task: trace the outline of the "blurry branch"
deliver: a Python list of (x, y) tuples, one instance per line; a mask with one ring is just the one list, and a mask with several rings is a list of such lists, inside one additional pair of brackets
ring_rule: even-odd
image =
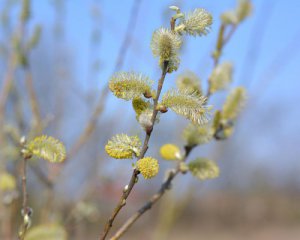
[(26, 68), (26, 78), (25, 76), (26, 87), (28, 92), (31, 109), (33, 115), (32, 126), (33, 129), (35, 134), (41, 134), (43, 129), (42, 130), (43, 127), (42, 120), (40, 112), (38, 100), (35, 92), (33, 83), (32, 74), (29, 70), (30, 69)]
[(31, 67), (29, 61), (30, 63), (29, 56), (31, 51), (37, 46), (40, 41), (41, 34), (42, 30), (40, 25), (36, 25), (33, 30), (33, 32), (29, 39), (27, 41), (25, 45), (23, 46), (24, 58), (27, 59), (24, 65), (23, 66), (25, 73), (25, 80), (26, 88), (28, 93), (30, 105), (32, 113), (32, 129), (36, 135), (41, 134), (43, 129), (43, 123), (39, 106), (39, 102), (35, 91)]
[(88, 62), (88, 67), (87, 65), (88, 71), (87, 78), (87, 82), (91, 82), (93, 78), (95, 82), (96, 77), (96, 73), (100, 72), (99, 71), (100, 65), (100, 60), (98, 56), (100, 44), (101, 36), (101, 31), (102, 27), (100, 21), (100, 2), (94, 1), (93, 5), (92, 6), (91, 11), (92, 29), (90, 34), (90, 38)]
[[(85, 128), (78, 138), (72, 146), (67, 158), (72, 158), (81, 148), (88, 140), (90, 136), (94, 130), (96, 126), (97, 120), (100, 114), (103, 112), (109, 91), (108, 85), (105, 85), (101, 92), (100, 98), (92, 115)], [(140, 7), (141, 0), (135, 0), (132, 7), (129, 20), (124, 38), (118, 54), (118, 56), (113, 72), (119, 71), (122, 67), (124, 63), (125, 58), (131, 42), (131, 36), (133, 33), (135, 28)]]
[[(215, 69), (219, 64), (220, 58), (222, 54), (224, 48), (235, 32), (237, 28), (237, 25), (227, 25), (223, 23), (222, 23), (219, 30), (218, 37), (215, 50), (212, 55), (214, 62), (213, 68)], [(208, 80), (209, 85), (208, 90), (206, 95), (208, 98), (212, 94), (210, 90), (211, 90), (210, 80), (209, 82)], [(226, 31), (228, 27), (230, 28), (228, 32)]]
[(34, 139), (27, 143), (25, 137), (20, 138), (21, 154), (23, 159), (22, 176), (22, 193), (23, 197), (22, 210), (22, 215), (23, 219), (21, 228), (19, 232), (19, 239), (24, 240), (27, 231), (31, 225), (31, 221), (32, 209), (28, 206), (27, 181), (27, 161), (34, 156), (49, 162), (54, 163), (59, 163), (64, 161), (66, 156), (66, 152), (65, 147), (59, 140), (49, 136), (44, 135), (33, 138)]
[[(32, 49), (36, 47), (40, 40), (41, 31), (41, 27), (38, 25), (36, 25), (32, 34), (28, 40), (27, 38), (27, 42), (22, 45), (19, 50), (23, 60), (18, 64), (23, 68), (25, 76), (25, 84), (29, 99), (29, 103), (31, 110), (32, 114), (31, 127), (31, 131), (33, 136), (40, 135), (43, 130), (43, 121), (41, 115), (39, 104), (35, 89), (34, 90), (34, 85), (31, 68), (30, 66), (29, 55)], [(52, 185), (48, 179), (42, 171), (36, 166), (29, 165), (30, 167), (36, 175), (48, 188), (52, 188)], [(31, 10), (30, 1), (24, 0), (23, 4), (22, 15), (22, 19), (26, 20), (26, 24), (29, 19)], [(28, 8), (25, 11), (24, 8)], [(24, 29), (26, 26), (24, 23)], [(21, 38), (20, 40), (20, 46), (21, 44)], [(26, 7), (26, 2), (28, 2)]]
[(165, 180), (162, 184), (158, 192), (151, 197), (148, 202), (147, 202), (134, 214), (124, 223), (114, 235), (111, 239), (112, 240), (116, 240), (120, 238), (145, 212), (151, 209), (153, 205), (157, 203), (165, 193), (165, 192), (171, 188), (171, 185), (174, 178), (182, 171), (181, 168), (181, 163), (186, 161), (190, 153), (193, 149), (195, 147), (185, 147), (185, 154), (183, 160), (178, 163), (177, 167), (172, 169), (168, 171), (168, 174)]
[[(158, 102), (161, 92), (163, 85), (168, 69), (168, 61), (165, 61), (163, 66), (162, 73), (162, 74), (158, 82), (157, 90), (155, 98), (153, 100), (153, 113), (152, 113), (150, 126), (146, 128), (146, 133), (141, 153), (138, 158), (138, 160), (144, 158), (145, 155), (148, 149), (149, 140), (150, 140), (153, 129), (159, 110), (157, 110)], [(113, 212), (113, 213), (107, 222), (104, 228), (104, 230), (101, 236), (100, 235), (100, 240), (104, 240), (112, 226), (113, 223), (116, 217), (122, 208), (126, 205), (126, 201), (132, 190), (134, 186), (137, 182), (137, 178), (140, 172), (140, 171), (135, 168), (134, 169), (132, 175), (129, 182), (125, 187), (123, 190), (123, 193), (118, 203)]]
[(21, 98), (22, 94), (21, 95), (20, 89), (17, 88), (17, 84), (14, 82), (13, 81), (13, 85), (12, 94), (11, 92), (12, 97), (13, 103), (12, 103), (14, 111), (14, 118), (16, 122), (16, 127), (14, 127), (14, 131), (15, 131), (19, 134), (16, 134), (14, 138), (14, 142), (15, 146), (18, 146), (19, 144), (19, 140), (21, 136), (21, 133), (24, 131), (25, 127), (25, 119), (23, 111), (23, 103)]
[(156, 222), (156, 225), (153, 236), (153, 239), (166, 239), (168, 238), (168, 234), (174, 225), (179, 219), (191, 200), (192, 196), (195, 191), (194, 187), (189, 187), (186, 191), (186, 193), (184, 193), (180, 196), (176, 196), (176, 193), (172, 195), (168, 195), (164, 198), (162, 200), (159, 206), (158, 214), (158, 218)]
[[(241, 23), (251, 14), (252, 10), (252, 6), (251, 1), (247, 0), (242, 0), (238, 2), (238, 4), (234, 10), (227, 11), (222, 14), (221, 17), (221, 22), (222, 20), (221, 26), (219, 30), (218, 37), (215, 50), (212, 55), (212, 56), (214, 60), (214, 68), (215, 68), (219, 65), (220, 57), (222, 56), (223, 50), (223, 49), (229, 41), (237, 29), (240, 24)], [(212, 94), (211, 89), (211, 81), (209, 81), (209, 86), (207, 94), (207, 98), (208, 97)]]
[[(11, 55), (10, 58), (8, 65), (8, 68), (1, 88), (0, 97), (0, 125), (2, 126), (4, 125), (5, 111), (5, 110), (7, 99), (9, 95), (12, 84), (15, 67), (13, 63), (13, 59)], [(3, 134), (1, 130), (0, 139), (0, 143), (2, 146), (3, 140)]]
[[(21, 240), (25, 239), (25, 235), (27, 230), (30, 226), (30, 219), (31, 211), (29, 207), (28, 206), (28, 202), (27, 183), (27, 160), (31, 158), (31, 156), (27, 156), (23, 155), (22, 158), (23, 158), (22, 175), (22, 199), (23, 197), (22, 204), (22, 214), (23, 218), (22, 225), (21, 229), (19, 233), (19, 239)], [(21, 142), (22, 145), (26, 144), (25, 143), (25, 139), (22, 139)]]
[[(7, 102), (8, 97), (10, 93), (15, 71), (17, 66), (16, 59), (16, 54), (15, 52), (11, 52), (9, 56), (7, 71), (1, 88), (0, 97), (0, 125), (3, 126), (5, 117), (5, 109)], [(24, 35), (24, 28), (29, 16), (29, 12), (27, 6), (27, 1), (23, 0), (22, 5), (22, 10), (21, 14), (19, 18), (18, 26), (16, 30), (15, 36), (19, 41)], [(0, 145), (4, 144), (3, 143), (3, 133), (1, 129), (0, 136)], [(11, 49), (11, 51), (15, 50), (16, 49)]]
[[(229, 25), (222, 23), (219, 30), (218, 37), (216, 45), (216, 49), (214, 53), (213, 54), (214, 63), (214, 67), (218, 65), (221, 56), (224, 48), (231, 38), (235, 31), (236, 31), (237, 27), (236, 25)], [(230, 28), (228, 31), (228, 27)]]
[[(7, 102), (8, 97), (12, 89), (14, 73), (18, 67), (23, 67), (26, 75), (25, 80), (26, 86), (30, 100), (30, 104), (33, 115), (33, 129), (37, 131), (37, 133), (41, 132), (41, 119), (40, 112), (36, 95), (34, 89), (31, 72), (30, 72), (28, 60), (28, 54), (31, 49), (36, 45), (39, 39), (40, 29), (41, 28), (37, 27), (34, 32), (32, 37), (27, 44), (29, 46), (25, 46), (24, 41), (25, 32), (25, 28), (27, 24), (30, 17), (30, 0), (22, 0), (22, 7), (20, 15), (20, 20), (19, 25), (16, 32), (13, 36), (13, 45), (11, 49), (11, 52), (8, 65), (8, 69), (4, 79), (0, 94), (0, 124), (3, 125), (5, 116), (5, 109)], [(3, 142), (1, 133), (0, 139), (0, 143)]]

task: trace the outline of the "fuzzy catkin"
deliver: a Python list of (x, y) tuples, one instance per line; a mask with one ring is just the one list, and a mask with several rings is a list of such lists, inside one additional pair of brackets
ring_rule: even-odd
[(211, 107), (205, 105), (206, 101), (206, 99), (204, 96), (200, 96), (194, 93), (191, 94), (190, 92), (186, 91), (173, 90), (169, 90), (163, 97), (162, 100), (162, 104), (168, 108), (172, 109), (177, 114), (185, 116), (187, 119), (191, 120), (194, 124), (198, 124), (201, 125), (207, 122), (208, 121), (209, 111)]
[(143, 176), (145, 179), (149, 179), (154, 177), (158, 174), (159, 170), (159, 165), (157, 160), (151, 157), (145, 157), (137, 161), (137, 168)]
[(129, 100), (140, 97), (145, 94), (151, 92), (151, 88), (152, 82), (148, 77), (142, 74), (133, 72), (120, 72), (115, 74), (111, 77), (111, 78), (109, 82), (109, 87), (113, 94), (117, 97), (125, 100)]
[(119, 134), (114, 136), (111, 140), (109, 140), (105, 147), (107, 154), (113, 158), (118, 159), (131, 159), (135, 156), (139, 156), (140, 153), (141, 143), (140, 139), (136, 136), (129, 136), (125, 134)]
[(59, 162), (63, 162), (66, 158), (66, 151), (64, 145), (58, 140), (50, 136), (43, 135), (35, 138), (26, 145), (26, 150), (31, 154), (48, 161), (56, 163)]
[(176, 56), (178, 51), (181, 47), (182, 43), (181, 37), (177, 34), (168, 29), (163, 28), (159, 28), (161, 29), (156, 30), (153, 34), (151, 42), (151, 47), (153, 55), (160, 58), (161, 61), (168, 61)]

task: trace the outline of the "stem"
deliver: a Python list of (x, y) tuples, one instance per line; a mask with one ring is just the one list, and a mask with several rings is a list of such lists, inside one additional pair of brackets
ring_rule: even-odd
[(25, 68), (26, 74), (25, 81), (27, 90), (28, 92), (30, 103), (30, 105), (33, 117), (33, 122), (32, 127), (34, 130), (36, 134), (40, 134), (42, 131), (42, 120), (37, 97), (34, 87), (32, 76), (32, 74), (30, 71), (29, 67), (27, 67)]
[[(101, 236), (100, 235), (100, 240), (104, 240), (112, 226), (113, 223), (116, 217), (122, 208), (126, 205), (126, 201), (132, 190), (137, 181), (136, 181), (138, 176), (140, 172), (136, 169), (134, 169), (128, 185), (126, 185), (126, 189), (123, 190), (123, 193), (120, 199), (111, 216), (107, 222), (105, 226), (104, 230)], [(161, 77), (159, 80), (157, 88), (157, 92), (156, 96), (153, 101), (154, 104), (153, 109), (153, 113), (151, 119), (151, 125), (147, 128), (145, 137), (141, 153), (139, 157), (138, 156), (138, 160), (144, 157), (148, 149), (148, 145), (153, 129), (154, 125), (158, 112), (158, 110), (156, 109), (163, 85), (168, 68), (168, 61), (165, 61), (164, 64)]]
[[(8, 99), (9, 96), (11, 91), (11, 87), (13, 83), (15, 71), (17, 67), (17, 66), (14, 62), (14, 52), (11, 52), (9, 56), (7, 71), (4, 77), (4, 79), (1, 87), (0, 96), (0, 125), (3, 126), (5, 121), (5, 112)], [(21, 19), (20, 19), (14, 33), (21, 40), (25, 35), (25, 28), (26, 22)], [(4, 143), (5, 138), (2, 130), (0, 130), (0, 145), (2, 146)], [(13, 46), (11, 50), (12, 51), (14, 51)]]
[(24, 240), (27, 228), (27, 225), (24, 220), (26, 215), (28, 214), (28, 211), (29, 209), (27, 205), (28, 205), (28, 201), (27, 184), (27, 163), (28, 157), (23, 157), (22, 175), (22, 194), (23, 198), (22, 205), (22, 214), (23, 218), (22, 231), (19, 237), (20, 240)]
[(27, 210), (28, 193), (27, 192), (27, 159), (25, 158), (23, 158), (23, 167), (22, 184), (22, 194), (23, 198), (22, 207), (24, 212), (24, 216), (26, 214)]
[(223, 47), (226, 45), (231, 38), (235, 32), (237, 28), (236, 24), (235, 26), (232, 26), (230, 30), (227, 35), (227, 36), (224, 37), (223, 42)]
[[(222, 54), (222, 52), (225, 46), (231, 38), (235, 32), (237, 28), (237, 26), (236, 25), (232, 26), (227, 35), (225, 37), (224, 34), (226, 29), (226, 25), (222, 24), (219, 30), (217, 42), (216, 46), (215, 55), (213, 53), (213, 57), (214, 63), (213, 68), (216, 68), (219, 64), (220, 58)], [(208, 84), (209, 84), (208, 89), (206, 96), (208, 98), (210, 97), (211, 93), (210, 88), (211, 90), (211, 86), (210, 81), (209, 79)]]
[[(157, 193), (152, 196), (140, 209), (127, 220), (110, 240), (116, 240), (126, 233), (129, 228), (147, 211), (151, 209), (154, 204), (158, 202), (168, 189), (170, 189), (173, 180), (180, 172), (180, 166), (178, 163), (177, 167), (169, 171), (167, 178), (162, 184), (160, 188)], [(194, 147), (194, 146), (190, 147), (186, 146), (185, 149), (185, 155), (182, 161), (183, 162), (185, 162), (190, 153)]]

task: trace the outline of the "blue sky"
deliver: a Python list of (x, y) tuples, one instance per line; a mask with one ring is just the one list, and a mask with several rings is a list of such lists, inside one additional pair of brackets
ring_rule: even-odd
[[(102, 70), (99, 74), (99, 78), (105, 80), (110, 76), (126, 26), (129, 14), (133, 1), (113, 1), (109, 0), (89, 1), (72, 0), (74, 1), (65, 1), (65, 16), (62, 23), (65, 28), (65, 39), (68, 49), (78, 56), (74, 62), (78, 69), (76, 75), (80, 82), (87, 76), (86, 70), (83, 66), (87, 65), (89, 56), (90, 35), (93, 25), (90, 14), (92, 6), (97, 5), (100, 9), (99, 25), (101, 30), (101, 39), (100, 48), (97, 53), (103, 64)], [(124, 68), (147, 72), (151, 77), (155, 78), (158, 70), (155, 70), (156, 60), (152, 57), (149, 44), (153, 31), (162, 25), (169, 25), (161, 14), (167, 11), (167, 7), (177, 2), (181, 3), (183, 11), (188, 11), (196, 7), (203, 7), (212, 13), (214, 17), (214, 23), (210, 34), (202, 39), (196, 38), (187, 38), (187, 44), (182, 61), (181, 69), (189, 69), (197, 71), (201, 75), (207, 75), (211, 62), (200, 63), (201, 59), (210, 53), (215, 41), (217, 31), (220, 24), (219, 17), (220, 13), (235, 6), (235, 0), (215, 1), (208, 0), (196, 1), (152, 1), (143, 0), (136, 29), (133, 35), (133, 45), (130, 49)], [(261, 44), (258, 63), (254, 73), (254, 88), (264, 70), (276, 56), (300, 30), (296, 23), (300, 10), (300, 2), (296, 0), (285, 1), (281, 0), (254, 0), (254, 12), (252, 17), (241, 25), (235, 36), (224, 52), (224, 59), (229, 59), (235, 62), (236, 66), (235, 75), (237, 79), (242, 76), (243, 65), (245, 56), (253, 38), (253, 33), (259, 33), (259, 29), (254, 29), (257, 19), (265, 19), (261, 16), (262, 8), (267, 3), (272, 4), (274, 9), (266, 26), (263, 40)], [(55, 20), (53, 8), (50, 3), (55, 1), (33, 1), (33, 24), (38, 23), (45, 27), (45, 33), (43, 37), (46, 37)], [(283, 75), (274, 78), (294, 79), (297, 74), (297, 68), (292, 62), (279, 73)], [(299, 59), (299, 53), (295, 58), (295, 64)], [(193, 49), (197, 49), (196, 55)]]
[[(288, 173), (300, 167), (298, 158), (300, 151), (297, 147), (300, 140), (299, 107), (298, 103), (300, 99), (300, 63), (300, 27), (299, 23), (300, 9), (300, 0), (253, 0), (254, 9), (252, 17), (246, 20), (239, 28), (230, 43), (226, 46), (222, 60), (231, 60), (235, 65), (233, 86), (243, 84), (248, 88), (249, 98), (245, 112), (238, 127), (237, 132), (231, 141), (236, 144), (247, 141), (243, 146), (245, 155), (252, 157), (251, 162), (247, 159), (247, 166), (266, 168), (274, 174)], [(67, 55), (72, 67), (72, 81), (85, 92), (93, 91), (97, 93), (108, 80), (112, 73), (121, 42), (124, 35), (130, 11), (133, 1), (93, 0), (64, 0), (64, 12), (61, 23), (64, 28), (63, 42), (55, 43), (53, 36), (53, 26), (56, 20), (56, 15), (51, 1), (44, 1), (33, 0), (33, 7), (31, 25), (41, 24), (43, 28), (42, 43), (32, 54), (33, 58), (45, 49), (46, 44), (58, 44)], [(187, 38), (182, 57), (179, 71), (173, 75), (168, 76), (166, 83), (166, 89), (174, 85), (176, 76), (186, 70), (192, 70), (202, 78), (205, 86), (205, 82), (212, 67), (211, 53), (215, 44), (217, 32), (220, 25), (219, 16), (223, 11), (233, 8), (236, 4), (236, 0), (212, 0), (150, 1), (142, 0), (136, 28), (132, 35), (132, 43), (125, 60), (123, 70), (133, 70), (142, 72), (149, 75), (153, 79), (157, 79), (159, 75), (157, 60), (153, 58), (150, 48), (150, 42), (153, 31), (161, 26), (168, 26), (167, 13), (167, 7), (178, 3), (185, 12), (197, 7), (205, 8), (215, 17), (211, 32), (208, 36), (200, 38)], [(101, 34), (99, 45), (96, 49), (90, 49), (91, 33), (95, 27), (99, 29)], [(94, 79), (89, 79), (90, 56), (100, 60), (100, 70), (93, 75)], [(119, 100), (109, 96), (109, 103), (113, 109), (130, 107)], [(95, 6), (99, 7), (100, 17), (96, 22), (91, 19), (91, 9)], [(123, 118), (124, 122), (132, 120), (132, 110), (125, 111)], [(223, 99), (224, 93), (211, 99), (216, 102)], [(247, 56), (256, 56), (256, 62)], [(125, 128), (125, 124), (119, 128)]]
[[(65, 37), (67, 48), (76, 56), (74, 62), (76, 69), (76, 78), (87, 87), (88, 83), (86, 82), (89, 59), (90, 36), (93, 25), (90, 14), (92, 6), (96, 3), (100, 10), (99, 24), (101, 32), (101, 41), (97, 54), (102, 63), (102, 67), (98, 78), (101, 83), (105, 83), (111, 74), (123, 35), (125, 31), (129, 14), (133, 1), (83, 1), (76, 0), (72, 1), (65, 1), (65, 17), (62, 23), (66, 30)], [(265, 31), (259, 49), (259, 58), (255, 67), (251, 87), (254, 92), (260, 87), (259, 83), (265, 70), (282, 50), (289, 44), (296, 35), (300, 36), (300, 28), (296, 23), (299, 16), (300, 2), (296, 0), (285, 1), (281, 0), (269, 0), (261, 1), (257, 0), (252, 2), (255, 6), (253, 16), (240, 26), (236, 34), (225, 50), (223, 60), (232, 60), (235, 64), (235, 83), (242, 82), (245, 59), (249, 47), (253, 46), (251, 40), (259, 39), (253, 34), (261, 34), (260, 29), (254, 29), (264, 24)], [(174, 1), (147, 1), (143, 0), (136, 29), (133, 35), (133, 44), (130, 48), (123, 70), (133, 70), (145, 72), (155, 79), (158, 74), (156, 60), (152, 57), (149, 45), (152, 33), (156, 29), (162, 25), (169, 25), (161, 14), (167, 11), (167, 6), (174, 4)], [(234, 7), (236, 0), (216, 1), (207, 0), (197, 1), (192, 1), (176, 1), (183, 4), (183, 11), (188, 11), (196, 7), (204, 7), (214, 15), (214, 22), (211, 32), (207, 37), (199, 38), (189, 38), (182, 59), (181, 70), (188, 69), (195, 71), (205, 79), (211, 68), (211, 62), (208, 57), (215, 42), (219, 24), (219, 16), (222, 11)], [(297, 82), (299, 55), (291, 52), (285, 56), (293, 55), (294, 60), (283, 67), (273, 80), (269, 87), (273, 90), (281, 90), (277, 93), (284, 97), (291, 97), (290, 91), (294, 92), (294, 86)], [(34, 1), (33, 17), (36, 22), (50, 28), (54, 21), (53, 8), (49, 5), (49, 1)], [(269, 7), (265, 8), (268, 2), (274, 6), (268, 21), (257, 26), (257, 20), (266, 20), (262, 14), (264, 6), (264, 15), (268, 15)], [(267, 90), (264, 94), (268, 95), (271, 90)], [(298, 51), (297, 48), (291, 51)], [(288, 96), (284, 95), (289, 92)]]
[[(297, 22), (300, 15), (300, 1), (296, 0), (253, 0), (254, 9), (253, 15), (241, 25), (231, 41), (226, 48), (222, 60), (229, 60), (235, 63), (234, 85), (245, 84), (249, 90), (249, 100), (245, 114), (244, 123), (239, 125), (240, 134), (237, 133), (232, 141), (243, 141), (246, 135), (250, 145), (245, 151), (253, 154), (252, 165), (256, 167), (262, 166), (277, 174), (293, 170), (297, 161), (298, 150), (291, 151), (295, 145), (295, 140), (300, 140), (299, 112), (297, 103), (300, 99), (299, 89), (300, 85), (300, 53), (299, 49), (300, 31), (300, 26)], [(133, 1), (113, 1), (109, 0), (97, 1), (66, 1), (64, 22), (66, 46), (73, 56), (74, 72), (78, 84), (88, 91), (92, 89), (100, 89), (107, 81), (112, 72), (131, 9)], [(183, 11), (188, 11), (196, 7), (202, 7), (211, 12), (214, 17), (214, 23), (210, 33), (207, 37), (199, 38), (187, 38), (185, 48), (178, 73), (168, 77), (166, 88), (174, 85), (176, 75), (187, 69), (196, 72), (202, 79), (206, 79), (211, 70), (212, 62), (209, 56), (215, 43), (218, 29), (220, 22), (218, 17), (222, 11), (234, 8), (236, 0), (168, 1), (147, 1), (143, 0), (141, 7), (136, 28), (133, 34), (132, 42), (122, 70), (132, 70), (144, 72), (155, 80), (159, 75), (159, 69), (149, 47), (152, 32), (161, 26), (168, 26), (168, 19), (162, 15), (167, 12), (167, 6), (181, 3)], [(91, 7), (96, 3), (100, 10), (99, 24), (101, 32), (101, 39), (99, 47), (93, 55), (99, 58), (102, 64), (96, 80), (87, 81), (88, 73), (90, 35), (94, 24), (90, 17)], [(45, 25), (46, 29), (51, 27), (54, 21), (54, 15), (47, 1), (35, 1), (34, 10), (34, 17), (35, 21)], [(258, 48), (256, 64), (251, 60), (251, 83), (245, 81), (242, 77), (249, 81), (248, 77), (245, 73), (248, 53)], [(124, 103), (110, 96), (110, 103), (114, 106), (125, 107)], [(268, 121), (278, 122), (278, 128), (269, 127)], [(276, 114), (265, 114), (273, 108)], [(261, 42), (254, 42), (261, 37)], [(286, 49), (286, 53), (281, 53)]]

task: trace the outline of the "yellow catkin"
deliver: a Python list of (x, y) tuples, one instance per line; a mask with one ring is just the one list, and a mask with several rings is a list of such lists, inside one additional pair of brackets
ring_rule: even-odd
[(140, 153), (141, 142), (139, 138), (136, 136), (129, 136), (125, 134), (119, 134), (115, 136), (110, 140), (109, 140), (105, 147), (105, 149), (108, 155), (113, 158), (118, 159), (131, 159), (135, 156), (138, 156)]
[(45, 160), (55, 163), (62, 162), (66, 159), (66, 151), (65, 147), (62, 142), (50, 136), (42, 135), (43, 136), (36, 137), (34, 140), (30, 141), (26, 147), (29, 152), (34, 155)]
[(194, 94), (202, 95), (201, 82), (197, 75), (195, 73), (188, 71), (184, 73), (180, 75), (179, 75), (176, 81), (176, 84), (179, 90), (183, 91), (187, 91), (191, 93), (196, 93)]
[(230, 120), (236, 119), (241, 110), (244, 105), (246, 98), (246, 90), (242, 87), (235, 87), (237, 88), (233, 89), (227, 97), (227, 98), (223, 106), (222, 117), (224, 119), (228, 119), (226, 120), (232, 119)]
[(167, 61), (176, 56), (178, 51), (181, 47), (182, 43), (181, 37), (177, 34), (168, 29), (162, 28), (160, 28), (153, 33), (151, 44), (151, 47), (153, 55), (160, 58), (163, 61)]
[(200, 179), (200, 180), (211, 179), (215, 178), (219, 176), (219, 168), (216, 164), (216, 163), (210, 160), (203, 158), (197, 158), (197, 159), (193, 161), (188, 164), (189, 169), (193, 176), (194, 176)]
[(172, 89), (167, 91), (162, 98), (162, 103), (165, 107), (169, 108), (178, 114), (184, 116), (195, 124), (203, 125), (203, 124), (208, 122), (208, 119), (211, 107), (206, 105), (206, 97), (198, 95), (194, 93), (192, 94), (186, 90), (184, 91), (176, 90)]
[(188, 146), (195, 146), (207, 143), (211, 141), (213, 136), (213, 131), (208, 124), (202, 125), (201, 126), (193, 124), (190, 124), (184, 129), (183, 134), (183, 138), (186, 142)]
[(0, 173), (0, 190), (4, 192), (5, 191), (10, 191), (15, 189), (16, 187), (16, 180), (14, 176), (8, 173), (4, 172), (2, 173)]
[(182, 24), (177, 27), (177, 31), (182, 34), (184, 32), (189, 35), (196, 36), (200, 36), (205, 35), (208, 33), (213, 21), (212, 15), (206, 11), (207, 10), (200, 8), (198, 8), (193, 11), (188, 13), (187, 13), (184, 19)]
[(211, 94), (216, 92), (217, 91), (221, 90), (226, 89), (229, 84), (232, 80), (232, 76), (233, 68), (231, 63), (229, 62), (225, 62), (223, 63), (218, 65), (213, 71), (209, 79), (210, 88), (209, 91)]
[(136, 98), (132, 100), (132, 105), (136, 113), (136, 117), (138, 118), (142, 112), (149, 108), (150, 104), (150, 103), (146, 101), (141, 98)]
[(160, 149), (160, 155), (166, 160), (179, 160), (180, 158), (180, 150), (177, 145), (171, 144), (164, 144)]
[(148, 77), (143, 75), (139, 73), (131, 72), (118, 72), (113, 75), (110, 79), (109, 84), (109, 88), (114, 95), (119, 98), (126, 100), (130, 100), (136, 98), (138, 98), (147, 93), (151, 93), (151, 88), (152, 82)]
[(143, 176), (145, 179), (149, 179), (154, 177), (158, 174), (159, 170), (159, 165), (157, 160), (151, 157), (146, 157), (137, 161), (137, 168)]

